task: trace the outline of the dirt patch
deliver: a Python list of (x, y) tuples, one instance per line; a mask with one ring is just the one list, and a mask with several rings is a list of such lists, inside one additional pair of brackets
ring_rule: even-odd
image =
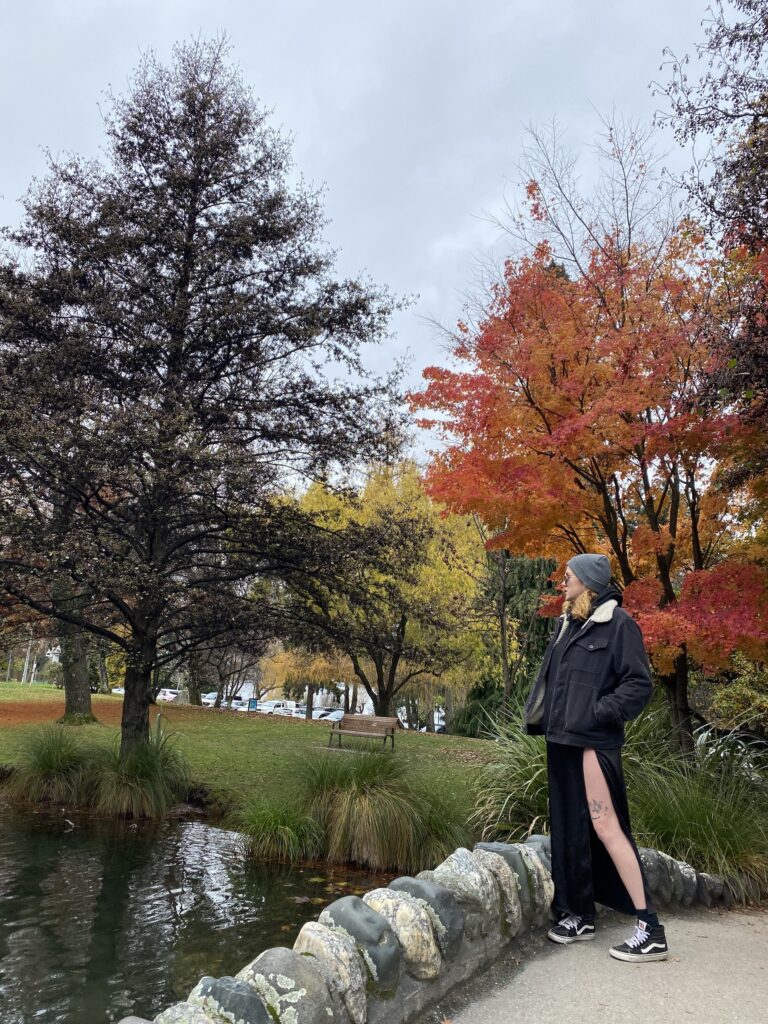
[[(54, 721), (64, 714), (64, 696), (59, 699), (28, 701), (0, 701), (0, 726), (8, 726), (12, 727), (43, 723)], [(122, 702), (106, 701), (102, 702), (93, 701), (93, 713), (102, 724), (119, 725), (122, 711)]]

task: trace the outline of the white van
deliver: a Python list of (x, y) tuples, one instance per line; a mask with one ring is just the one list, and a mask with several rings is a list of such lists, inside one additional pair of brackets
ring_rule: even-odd
[(295, 703), (284, 700), (259, 700), (257, 709), (259, 713), (268, 714), (292, 714), (292, 709)]

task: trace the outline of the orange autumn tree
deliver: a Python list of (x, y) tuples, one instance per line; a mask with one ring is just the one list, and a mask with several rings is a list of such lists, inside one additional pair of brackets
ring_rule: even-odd
[(611, 130), (603, 154), (607, 168), (591, 204), (579, 200), (573, 185), (572, 165), (537, 135), (540, 177), (528, 184), (529, 219), (515, 222), (519, 235), (532, 226), (530, 252), (508, 262), (477, 325), (460, 324), (452, 342), (457, 368), (427, 368), (425, 389), (411, 397), (413, 406), (425, 413), (422, 424), (442, 431), (448, 445), (434, 458), (427, 476), (431, 493), (454, 511), (478, 513), (496, 534), (494, 543), (517, 553), (565, 558), (580, 551), (604, 551), (612, 557), (615, 573), (625, 589), (625, 605), (640, 620), (683, 752), (694, 745), (687, 685), (691, 658), (708, 669), (724, 666), (735, 650), (764, 654), (768, 645), (767, 571), (749, 560), (740, 528), (740, 496), (718, 487), (718, 465), (749, 438), (734, 412), (713, 407), (705, 387), (716, 359), (709, 342), (719, 315), (717, 266), (708, 255), (701, 236), (687, 219), (660, 218), (642, 142), (633, 132)]

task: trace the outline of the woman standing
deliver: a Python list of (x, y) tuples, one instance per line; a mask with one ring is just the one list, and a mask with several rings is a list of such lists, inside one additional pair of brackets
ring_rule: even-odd
[(546, 736), (554, 903), (557, 923), (547, 934), (552, 941), (563, 944), (595, 938), (595, 901), (638, 919), (633, 936), (609, 952), (614, 958), (630, 962), (661, 961), (669, 955), (664, 930), (655, 912), (631, 830), (620, 752), (624, 741), (624, 722), (636, 718), (651, 697), (651, 677), (639, 626), (621, 607), (621, 593), (611, 585), (610, 563), (606, 555), (579, 554), (568, 562), (564, 580), (565, 604), (523, 713), (526, 733)]

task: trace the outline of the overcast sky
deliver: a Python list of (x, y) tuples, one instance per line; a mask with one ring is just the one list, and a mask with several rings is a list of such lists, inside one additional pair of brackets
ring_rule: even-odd
[(505, 195), (513, 197), (524, 125), (559, 119), (573, 148), (588, 147), (600, 125), (596, 110), (650, 120), (659, 103), (647, 86), (659, 73), (664, 46), (686, 53), (701, 39), (706, 0), (464, 0), (391, 0), (367, 3), (353, 0), (0, 0), (0, 224), (19, 221), (18, 200), (32, 177), (44, 170), (43, 148), (95, 155), (103, 135), (97, 102), (108, 85), (120, 92), (143, 50), (151, 47), (166, 59), (175, 40), (226, 32), (247, 83), (293, 138), (295, 163), (309, 181), (327, 186), (328, 239), (340, 252), (339, 268), (347, 274), (363, 270), (399, 294), (419, 294), (418, 302), (394, 321), (395, 338), (366, 361), (382, 370), (396, 357), (411, 354), (410, 383), (418, 383), (423, 366), (445, 360), (441, 339), (428, 319), (453, 324), (461, 312), (464, 293), (472, 287), (477, 257), (503, 253), (505, 243), (482, 214), (500, 210)]

